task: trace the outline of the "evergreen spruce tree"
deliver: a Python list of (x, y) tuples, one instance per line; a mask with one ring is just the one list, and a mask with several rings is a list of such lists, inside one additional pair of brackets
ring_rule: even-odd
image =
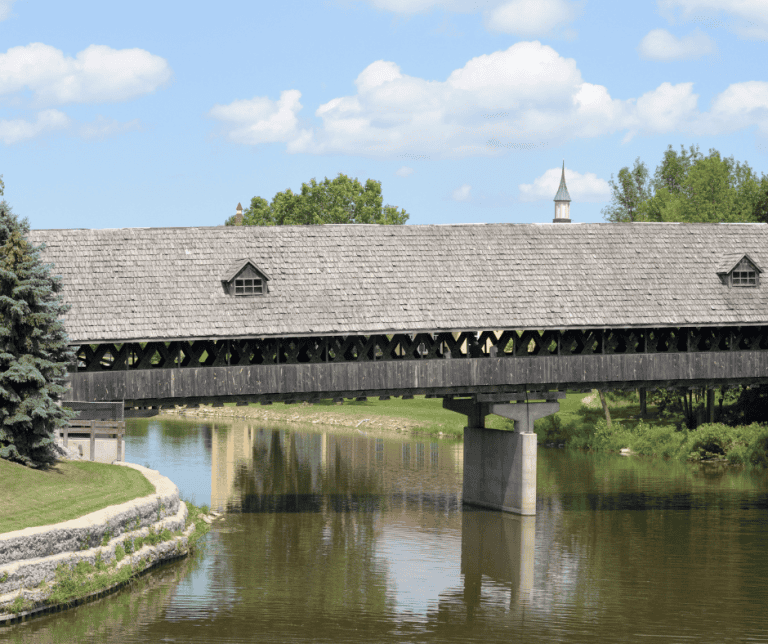
[[(25, 239), (30, 227), (26, 219), (19, 220), (5, 200), (0, 202), (0, 457), (38, 468), (54, 459), (53, 444), (54, 432), (74, 416), (73, 412), (57, 405), (57, 400), (65, 391), (64, 383), (68, 366), (74, 359), (73, 351), (67, 346), (67, 338), (61, 317), (67, 310), (60, 297), (61, 281), (50, 273), (51, 266), (42, 263), (39, 254), (42, 247), (34, 247)], [(0, 196), (4, 186), (0, 178)]]

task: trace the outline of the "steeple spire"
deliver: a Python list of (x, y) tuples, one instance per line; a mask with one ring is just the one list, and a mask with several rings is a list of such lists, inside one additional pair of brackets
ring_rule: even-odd
[(554, 198), (555, 204), (555, 217), (552, 223), (570, 223), (570, 203), (571, 199), (567, 189), (564, 171), (564, 160), (563, 163), (561, 177), (559, 188)]
[(566, 201), (570, 203), (571, 199), (567, 189), (564, 172), (564, 160), (563, 162), (562, 173), (558, 191), (554, 199), (556, 201)]

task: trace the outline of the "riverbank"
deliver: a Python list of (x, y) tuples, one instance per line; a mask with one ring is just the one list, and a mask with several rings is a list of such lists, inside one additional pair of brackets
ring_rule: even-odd
[[(413, 399), (392, 399), (385, 401), (374, 399), (337, 403), (327, 400), (310, 403), (260, 405), (256, 404), (238, 406), (231, 404), (215, 407), (203, 405), (192, 409), (181, 406), (173, 410), (162, 410), (159, 415), (190, 418), (251, 420), (267, 423), (276, 423), (310, 425), (367, 430), (419, 433), (458, 438), (462, 437), (466, 420), (465, 416), (443, 408), (441, 398), (428, 398), (416, 395)], [(561, 403), (561, 409), (570, 413), (585, 394), (571, 392)], [(510, 424), (506, 419), (491, 415), (485, 420), (488, 427), (509, 430)]]
[[(0, 624), (6, 624), (94, 599), (123, 586), (135, 577), (160, 564), (188, 555), (213, 520), (205, 508), (198, 508), (181, 500), (176, 486), (158, 472), (134, 464), (120, 463), (106, 467), (135, 470), (148, 481), (155, 493), (95, 511), (80, 517), (55, 524), (30, 527), (0, 534)], [(74, 497), (71, 493), (58, 495), (57, 502), (65, 506)]]
[[(722, 461), (734, 465), (768, 466), (768, 427), (757, 425), (731, 427), (720, 423), (701, 426), (695, 430), (685, 429), (681, 419), (660, 414), (654, 404), (647, 405), (645, 417), (641, 417), (639, 398), (634, 394), (606, 397), (613, 423), (608, 428), (598, 393), (594, 391), (586, 393), (569, 392), (560, 402), (560, 412), (537, 421), (534, 428), (540, 445), (600, 452), (642, 455), (693, 461)], [(193, 409), (183, 407), (163, 411), (160, 415), (193, 419), (227, 419), (260, 422), (267, 424), (294, 424), (356, 429), (362, 433), (373, 430), (424, 434), (455, 439), (462, 438), (466, 417), (442, 408), (442, 400), (418, 396), (408, 400), (396, 399), (384, 401), (373, 399), (340, 403), (321, 401), (313, 403), (236, 406), (228, 403), (221, 407), (203, 406)], [(512, 423), (501, 417), (491, 415), (486, 418), (488, 428), (511, 429)]]

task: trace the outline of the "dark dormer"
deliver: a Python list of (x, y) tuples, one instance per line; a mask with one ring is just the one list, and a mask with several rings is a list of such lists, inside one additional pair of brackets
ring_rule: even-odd
[(730, 287), (755, 287), (759, 285), (759, 274), (763, 271), (758, 265), (748, 254), (742, 253), (727, 256), (720, 266), (717, 271), (722, 283)]
[(264, 271), (259, 269), (253, 260), (246, 258), (238, 261), (230, 267), (221, 280), (226, 293), (235, 296), (258, 296), (266, 294), (268, 290), (267, 282), (270, 278)]

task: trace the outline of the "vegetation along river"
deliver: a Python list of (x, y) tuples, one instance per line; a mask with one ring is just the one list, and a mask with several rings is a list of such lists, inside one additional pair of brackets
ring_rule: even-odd
[(258, 424), (208, 424), (173, 419), (130, 421), (126, 449), (128, 460), (158, 469), (177, 483), (186, 498), (227, 513), (214, 524), (201, 556), (162, 567), (127, 589), (94, 603), (1, 630), (0, 641), (42, 644), (50, 642), (407, 642), (768, 642), (768, 478), (765, 474), (539, 448), (537, 517), (529, 519), (461, 507), (462, 443), (389, 433), (270, 427)]

